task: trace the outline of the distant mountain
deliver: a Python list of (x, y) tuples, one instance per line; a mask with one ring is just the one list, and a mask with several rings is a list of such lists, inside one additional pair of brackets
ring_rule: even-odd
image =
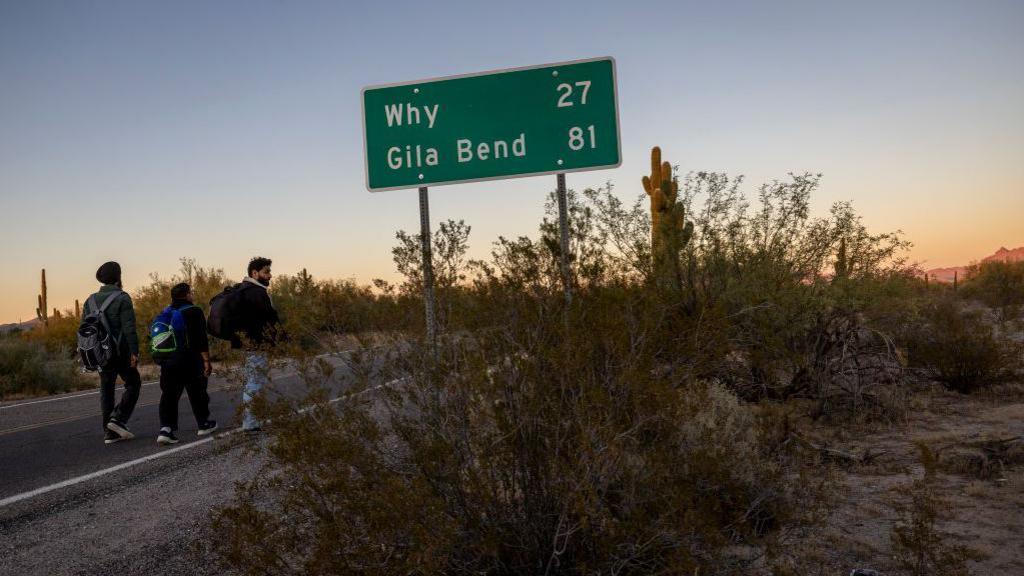
[(1024, 247), (1019, 247), (1011, 250), (1001, 247), (996, 253), (983, 259), (982, 262), (1000, 261), (1005, 262), (1015, 262), (1024, 261)]
[(926, 276), (929, 280), (940, 282), (951, 283), (957, 278), (961, 279), (965, 278), (967, 270), (967, 266), (956, 266), (958, 267), (938, 268), (930, 269), (925, 272)]
[(19, 330), (29, 330), (36, 326), (39, 322), (38, 318), (19, 323), (0, 324), (0, 334), (6, 334), (13, 331)]
[[(942, 268), (935, 268), (925, 271), (929, 279), (941, 282), (953, 282), (955, 275), (960, 279), (965, 278), (969, 265)], [(1020, 247), (1012, 249), (1002, 247), (994, 253), (984, 258), (980, 261), (981, 263), (998, 261), (1003, 262), (1017, 262), (1024, 261), (1024, 247)]]

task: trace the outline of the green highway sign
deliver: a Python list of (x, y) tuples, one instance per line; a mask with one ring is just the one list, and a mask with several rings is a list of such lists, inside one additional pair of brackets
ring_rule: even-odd
[(366, 180), (368, 190), (377, 191), (618, 167), (621, 162), (617, 97), (614, 59), (606, 57), (363, 88), (362, 95)]

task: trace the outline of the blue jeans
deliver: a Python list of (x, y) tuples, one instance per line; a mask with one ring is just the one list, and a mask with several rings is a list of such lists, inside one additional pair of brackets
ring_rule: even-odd
[(245, 384), (243, 392), (243, 420), (242, 427), (244, 431), (261, 427), (260, 423), (253, 415), (251, 411), (251, 403), (253, 398), (268, 382), (268, 361), (265, 354), (257, 352), (246, 352), (244, 368), (245, 374)]

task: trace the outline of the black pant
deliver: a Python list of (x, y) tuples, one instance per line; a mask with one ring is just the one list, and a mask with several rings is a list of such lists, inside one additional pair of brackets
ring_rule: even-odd
[(194, 358), (186, 359), (177, 364), (161, 367), (160, 384), (162, 392), (159, 407), (160, 426), (176, 430), (178, 426), (178, 404), (183, 391), (187, 392), (193, 413), (198, 425), (204, 424), (209, 419), (209, 397), (207, 391), (208, 380), (203, 373), (203, 366), (201, 357), (197, 356)]
[[(102, 426), (106, 431), (106, 423), (113, 419), (126, 424), (131, 416), (139, 397), (141, 386), (141, 377), (137, 369), (130, 366), (128, 355), (124, 354), (112, 361), (111, 365), (100, 371), (100, 393), (101, 407), (103, 419)], [(124, 381), (125, 387), (119, 403), (115, 406), (115, 385), (118, 375)]]

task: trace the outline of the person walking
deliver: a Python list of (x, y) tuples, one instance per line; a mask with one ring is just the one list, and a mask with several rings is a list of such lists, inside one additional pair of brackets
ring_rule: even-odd
[[(127, 424), (138, 400), (141, 387), (141, 377), (138, 371), (139, 343), (135, 322), (135, 312), (131, 297), (122, 290), (122, 271), (119, 263), (111, 261), (100, 266), (96, 273), (96, 279), (103, 285), (85, 301), (85, 313), (99, 313), (105, 317), (110, 335), (116, 345), (116, 354), (107, 365), (100, 369), (100, 395), (104, 441), (108, 444), (133, 438), (134, 434), (129, 431)], [(115, 383), (118, 376), (124, 381), (124, 389), (120, 401), (116, 403)]]
[(208, 379), (212, 369), (210, 360), (206, 321), (202, 309), (194, 305), (193, 293), (189, 283), (179, 283), (171, 288), (171, 302), (154, 321), (150, 330), (152, 355), (161, 368), (160, 375), (161, 396), (159, 406), (160, 430), (156, 441), (162, 446), (179, 443), (176, 433), (178, 426), (178, 405), (182, 392), (186, 392), (197, 424), (197, 435), (204, 436), (217, 430), (217, 422), (210, 419), (208, 387)]
[(279, 336), (280, 320), (268, 291), (272, 275), (271, 270), (272, 260), (262, 257), (255, 257), (249, 262), (246, 276), (239, 287), (237, 316), (238, 322), (231, 341), (234, 349), (245, 349), (245, 362), (244, 366), (245, 382), (243, 393), (243, 430), (247, 432), (258, 432), (261, 428), (261, 424), (254, 416), (251, 409), (252, 400), (268, 382), (269, 365), (267, 351), (275, 345)]

